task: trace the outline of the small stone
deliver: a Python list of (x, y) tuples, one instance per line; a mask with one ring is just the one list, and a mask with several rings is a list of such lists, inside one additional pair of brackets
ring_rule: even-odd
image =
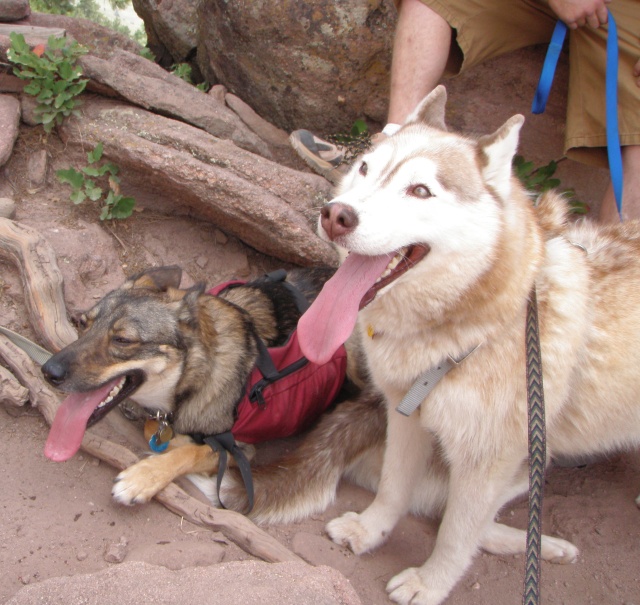
[(30, 183), (32, 187), (39, 187), (45, 183), (47, 174), (48, 162), (47, 152), (44, 148), (35, 152), (29, 157), (28, 164), (28, 170)]
[(224, 245), (228, 242), (228, 237), (224, 232), (219, 229), (215, 229), (214, 234), (215, 243), (217, 244)]
[(203, 269), (206, 267), (208, 263), (208, 259), (204, 256), (199, 256), (195, 261), (196, 265), (200, 268)]
[(15, 203), (12, 199), (8, 198), (0, 198), (0, 218), (4, 218), (13, 219), (15, 216)]
[(128, 540), (123, 535), (119, 542), (106, 545), (104, 556), (104, 560), (110, 563), (122, 563), (126, 557), (127, 553)]
[(207, 94), (221, 104), (225, 104), (225, 97), (227, 90), (225, 86), (221, 84), (213, 85)]
[(88, 555), (88, 553), (87, 552), (83, 550), (79, 550), (76, 554), (76, 559), (79, 561), (83, 561), (87, 559)]

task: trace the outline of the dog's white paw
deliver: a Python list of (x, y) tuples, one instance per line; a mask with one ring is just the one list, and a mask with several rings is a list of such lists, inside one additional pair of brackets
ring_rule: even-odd
[(542, 535), (541, 554), (543, 559), (550, 562), (560, 564), (568, 564), (576, 562), (579, 554), (579, 549), (571, 543), (560, 538)]
[(122, 504), (128, 505), (141, 504), (147, 502), (169, 483), (171, 479), (167, 480), (156, 462), (156, 457), (151, 457), (142, 460), (121, 472), (114, 480), (114, 485), (112, 489), (112, 495), (114, 499)]
[(391, 600), (400, 605), (439, 605), (447, 596), (449, 590), (437, 590), (429, 586), (422, 576), (423, 572), (418, 568), (408, 568), (391, 579), (388, 583), (386, 588)]
[(331, 521), (326, 525), (326, 530), (331, 539), (336, 543), (344, 546), (348, 546), (355, 554), (362, 554), (371, 550), (380, 544), (386, 536), (383, 532), (376, 532), (365, 526), (362, 520), (362, 516), (354, 512), (347, 512), (342, 516)]

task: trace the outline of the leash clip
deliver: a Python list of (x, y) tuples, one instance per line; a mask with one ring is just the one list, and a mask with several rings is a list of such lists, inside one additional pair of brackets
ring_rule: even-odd
[(157, 411), (155, 419), (158, 423), (158, 426), (156, 431), (149, 440), (149, 446), (151, 450), (157, 453), (162, 453), (168, 448), (169, 442), (174, 437), (174, 432), (168, 420), (168, 415)]

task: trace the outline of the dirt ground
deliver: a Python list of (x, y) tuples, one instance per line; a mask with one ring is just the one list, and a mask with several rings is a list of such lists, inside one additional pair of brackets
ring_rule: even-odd
[[(42, 455), (48, 427), (35, 410), (0, 408), (0, 455), (3, 475), (0, 493), (0, 604), (26, 585), (53, 577), (89, 573), (119, 564), (113, 559), (140, 560), (174, 569), (252, 558), (220, 535), (188, 523), (154, 502), (130, 509), (117, 504), (109, 497), (115, 470), (82, 452), (65, 463), (52, 463)], [(0, 197), (12, 197), (17, 203), (16, 221), (40, 230), (54, 247), (65, 282), (67, 306), (71, 313), (87, 308), (131, 273), (150, 264), (180, 264), (186, 272), (184, 283), (204, 280), (212, 284), (229, 277), (256, 275), (283, 264), (265, 259), (214, 227), (186, 218), (170, 218), (153, 212), (151, 204), (141, 200), (143, 210), (121, 224), (109, 225), (97, 221), (98, 211), (86, 206), (74, 207), (68, 199), (68, 192), (53, 179), (51, 170), (64, 166), (65, 150), (52, 139), (46, 144), (52, 163), (47, 186), (35, 189), (29, 181), (28, 158), (44, 144), (35, 130), (25, 128), (0, 186)], [(542, 594), (544, 603), (572, 605), (640, 605), (640, 512), (633, 500), (640, 492), (640, 457), (637, 452), (592, 462), (579, 468), (552, 468), (547, 479), (544, 508), (544, 531), (573, 541), (582, 551), (577, 564), (567, 566), (542, 564)], [(310, 563), (332, 565), (351, 581), (364, 605), (388, 604), (384, 586), (400, 570), (423, 563), (433, 547), (437, 526), (434, 521), (409, 517), (402, 521), (381, 549), (360, 558), (329, 541), (323, 529), (326, 522), (348, 510), (362, 510), (373, 497), (366, 491), (344, 484), (340, 489), (337, 502), (324, 513), (296, 525), (269, 527), (269, 532)], [(469, 604), (504, 605), (521, 602), (524, 563), (523, 556), (503, 557), (480, 554), (446, 603), (453, 605)], [(0, 323), (33, 338), (26, 314), (18, 271), (9, 264), (0, 261)], [(526, 501), (521, 499), (502, 511), (500, 519), (515, 526), (526, 526)], [(281, 442), (275, 448), (293, 447), (292, 442)]]

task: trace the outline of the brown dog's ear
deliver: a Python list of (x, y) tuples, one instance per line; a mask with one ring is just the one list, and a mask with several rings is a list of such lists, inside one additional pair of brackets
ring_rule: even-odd
[(445, 121), (445, 109), (447, 97), (446, 90), (443, 85), (439, 85), (428, 95), (424, 98), (418, 106), (407, 119), (405, 124), (417, 123), (421, 123), (443, 131), (447, 131), (447, 127)]
[(149, 269), (132, 277), (124, 284), (123, 288), (144, 288), (159, 291), (166, 291), (170, 288), (178, 288), (180, 284), (182, 271), (180, 267), (176, 266), (166, 266)]

